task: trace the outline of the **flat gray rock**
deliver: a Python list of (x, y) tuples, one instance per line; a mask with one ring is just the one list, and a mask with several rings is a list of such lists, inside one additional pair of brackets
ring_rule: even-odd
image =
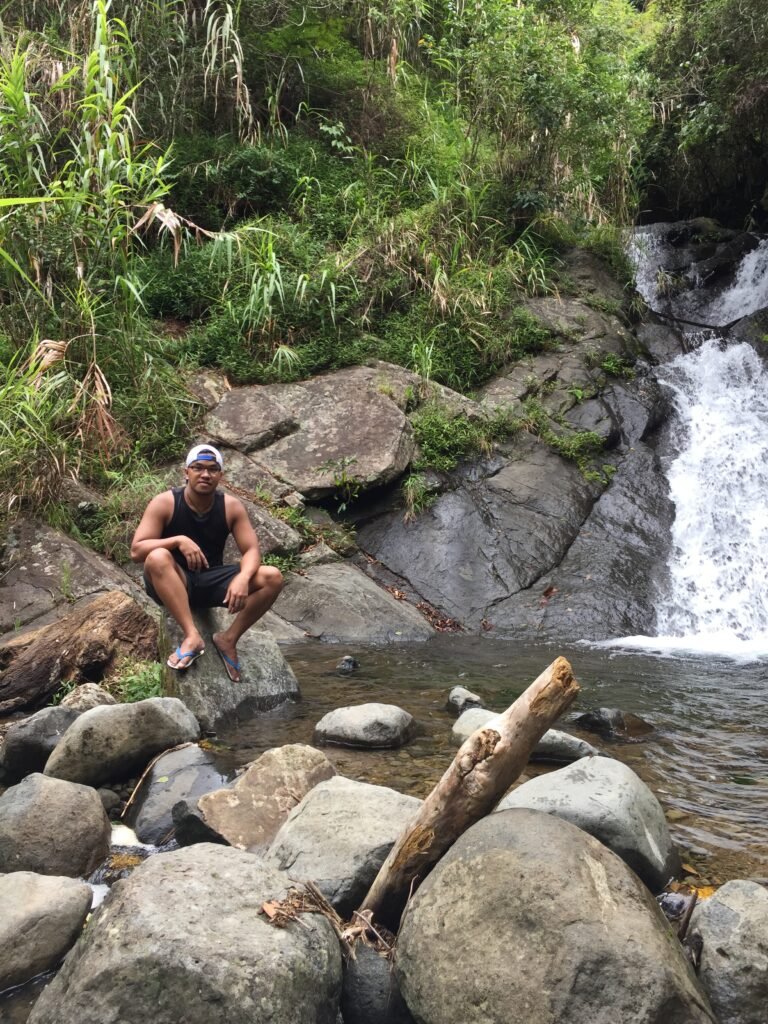
[(0, 875), (0, 905), (4, 909), (0, 921), (0, 992), (10, 987), (20, 985), (42, 973), (56, 967), (77, 939), (91, 907), (92, 888), (84, 882), (67, 877), (55, 877), (21, 871)]
[(361, 641), (411, 641), (428, 639), (435, 632), (425, 618), (409, 603), (397, 600), (351, 564), (324, 564), (308, 569), (303, 576), (292, 575), (273, 607), (274, 612), (311, 637), (342, 642)]
[(0, 751), (0, 765), (10, 778), (19, 779), (32, 772), (42, 772), (51, 753), (69, 727), (81, 713), (69, 707), (59, 706), (45, 708), (25, 719), (11, 724), (6, 733), (4, 742)]
[(677, 940), (650, 894), (623, 862), (592, 837), (564, 820), (519, 808), (486, 817), (465, 832), (421, 884), (407, 906), (398, 938), (395, 968), (402, 993), (413, 1016), (421, 1024), (539, 1024), (715, 1024), (715, 1019)]
[(691, 917), (689, 935), (699, 935), (702, 941), (699, 978), (711, 1001), (720, 1024), (765, 1024), (768, 1014), (768, 891), (758, 883), (744, 880), (734, 880), (726, 883), (709, 899), (698, 902)]
[(6, 790), (0, 797), (0, 874), (21, 871), (47, 875), (88, 876), (108, 854), (111, 828), (98, 793), (93, 788), (35, 773), (28, 776), (21, 783)]
[(526, 808), (551, 814), (570, 822), (597, 838), (627, 863), (653, 892), (659, 892), (679, 869), (679, 856), (672, 842), (664, 813), (655, 796), (629, 767), (613, 759), (599, 756), (586, 758), (558, 771), (530, 780), (503, 798), (497, 809)]
[(200, 734), (198, 723), (191, 711), (179, 700), (169, 697), (148, 699), (129, 704), (96, 707), (85, 712), (75, 721), (51, 755), (45, 767), (45, 775), (97, 787), (111, 781), (121, 781), (144, 769), (151, 758), (165, 750), (183, 743), (196, 741)]
[(327, 744), (360, 748), (395, 748), (403, 745), (412, 737), (416, 724), (410, 714), (397, 706), (380, 703), (367, 703), (360, 705), (340, 708), (327, 713), (317, 724), (314, 731), (314, 742), (320, 745)]
[(43, 991), (29, 1018), (29, 1024), (108, 1024), (210, 1024), (214, 1021), (241, 1024), (270, 1020), (270, 1024), (336, 1024), (341, 982), (341, 952), (332, 926), (319, 914), (302, 915), (301, 925), (275, 928), (260, 911), (265, 902), (286, 898), (290, 884), (285, 875), (267, 866), (260, 857), (230, 848), (203, 844), (148, 859), (112, 891), (58, 974)]
[(361, 902), (393, 844), (420, 806), (421, 801), (390, 789), (337, 776), (314, 787), (291, 813), (277, 834), (269, 850), (269, 860), (294, 879), (314, 882), (341, 916), (348, 916)]
[(277, 439), (298, 430), (299, 425), (292, 413), (267, 388), (260, 386), (236, 388), (227, 392), (205, 418), (204, 426), (210, 440), (246, 453), (265, 447)]

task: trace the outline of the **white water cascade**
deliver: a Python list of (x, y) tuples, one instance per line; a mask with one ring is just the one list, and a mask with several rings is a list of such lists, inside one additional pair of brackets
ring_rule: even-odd
[[(670, 491), (676, 509), (667, 579), (657, 607), (657, 636), (622, 638), (611, 645), (649, 648), (658, 651), (702, 652), (746, 659), (768, 657), (768, 371), (752, 346), (714, 338), (659, 369), (659, 377), (672, 390), (677, 420), (675, 435), (680, 449), (667, 466)], [(768, 243), (763, 243), (742, 261), (731, 288), (719, 297), (718, 308), (701, 310), (722, 324), (768, 303)], [(645, 286), (649, 285), (648, 265), (637, 268)]]

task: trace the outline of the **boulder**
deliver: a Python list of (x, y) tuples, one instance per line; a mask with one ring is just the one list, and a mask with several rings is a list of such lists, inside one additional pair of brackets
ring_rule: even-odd
[(343, 970), (342, 1007), (344, 1024), (414, 1024), (413, 1019), (401, 995), (390, 960), (371, 947), (358, 943), (355, 949), (355, 956), (345, 961)]
[(315, 786), (293, 810), (277, 834), (269, 850), (269, 860), (296, 880), (314, 882), (341, 916), (348, 916), (361, 902), (393, 844), (420, 806), (421, 801), (388, 788), (359, 782), (337, 776)]
[(368, 749), (394, 748), (404, 745), (415, 732), (415, 721), (410, 714), (397, 706), (379, 703), (367, 703), (360, 705), (340, 708), (327, 713), (315, 726), (313, 741), (319, 745), (327, 744)]
[(689, 937), (700, 937), (702, 945), (699, 973), (699, 979), (710, 999), (720, 1024), (764, 1024), (768, 1005), (768, 891), (758, 883), (744, 880), (734, 880), (726, 883), (710, 898), (697, 904), (690, 920)]
[(452, 688), (447, 699), (446, 708), (448, 711), (456, 716), (461, 716), (466, 710), (482, 708), (483, 703), (482, 698), (462, 686), (457, 686)]
[[(273, 554), (292, 554), (299, 551), (303, 543), (302, 538), (298, 532), (285, 521), (271, 514), (265, 508), (239, 496), (258, 538), (262, 556)], [(230, 534), (225, 546), (224, 563), (238, 563), (241, 557), (234, 538)]]
[(75, 687), (61, 701), (61, 706), (82, 712), (101, 705), (112, 705), (118, 703), (114, 696), (95, 683), (85, 683)]
[(316, 913), (302, 916), (301, 925), (275, 928), (260, 911), (265, 902), (287, 897), (287, 877), (264, 864), (260, 858), (241, 851), (213, 845), (199, 845), (149, 859), (113, 889), (60, 971), (42, 993), (29, 1018), (29, 1024), (58, 1024), (65, 1020), (83, 1024), (147, 1024), (210, 1024), (211, 1020), (242, 1024), (268, 1019), (273, 1024), (336, 1024), (341, 980), (341, 956), (338, 941), (329, 922)]
[(109, 781), (123, 780), (144, 769), (151, 758), (172, 747), (199, 739), (200, 730), (194, 715), (176, 698), (151, 698), (130, 704), (96, 707), (81, 714), (69, 729), (46, 763), (45, 775), (97, 787)]
[(312, 637), (343, 642), (414, 641), (428, 639), (435, 632), (420, 612), (406, 602), (397, 600), (351, 564), (324, 564), (309, 569), (301, 576), (292, 574), (274, 606), (274, 611)]
[(4, 907), (0, 922), (0, 991), (22, 984), (42, 973), (56, 967), (77, 939), (91, 907), (92, 889), (86, 883), (72, 878), (47, 876), (24, 871), (0, 875), (0, 906)]
[(454, 743), (459, 746), (474, 732), (492, 722), (499, 717), (497, 712), (480, 707), (481, 708), (469, 708), (461, 713), (457, 721), (453, 724), (451, 733)]
[(87, 876), (108, 853), (111, 833), (110, 825), (97, 792), (89, 787), (35, 773), (26, 777), (21, 783), (8, 789), (0, 798), (0, 873), (24, 871), (47, 875)]
[[(206, 653), (189, 670), (181, 672), (167, 671), (168, 691), (176, 696), (192, 711), (204, 732), (216, 732), (221, 725), (233, 722), (244, 716), (250, 716), (256, 711), (268, 710), (290, 699), (298, 699), (300, 695), (299, 685), (294, 674), (281, 652), (274, 637), (269, 632), (257, 628), (248, 630), (238, 642), (238, 655), (242, 670), (240, 683), (231, 682), (213, 644), (212, 633), (226, 629), (232, 620), (227, 608), (214, 608), (196, 612), (196, 619), (205, 643)], [(180, 630), (176, 623), (168, 618), (167, 629), (174, 647), (181, 641)]]
[(246, 453), (266, 447), (279, 438), (292, 433), (299, 428), (299, 423), (291, 412), (268, 387), (257, 386), (233, 389), (227, 392), (205, 418), (204, 426), (210, 440)]
[(653, 898), (622, 861), (589, 835), (564, 820), (518, 808), (483, 818), (460, 837), (415, 893), (403, 916), (396, 953), (396, 974), (406, 1003), (419, 1024), (508, 1024), (513, 1019), (532, 1024), (672, 1024), (714, 1024), (715, 1019), (683, 953)]
[[(253, 852), (262, 851), (270, 844), (292, 810), (313, 787), (335, 775), (335, 768), (323, 753), (305, 745), (291, 744), (267, 751), (245, 770), (232, 785), (205, 794), (196, 801), (191, 811), (205, 827), (230, 845)], [(183, 842), (185, 835), (190, 835), (189, 826), (180, 813), (176, 817), (180, 824), (176, 836)], [(193, 824), (192, 836), (202, 834), (203, 830)]]
[(180, 800), (194, 800), (214, 789), (220, 788), (226, 779), (216, 767), (210, 754), (195, 744), (191, 743), (178, 749), (169, 751), (156, 760), (143, 782), (133, 807), (129, 822), (133, 827), (139, 840), (143, 843), (161, 845), (173, 831), (172, 808)]
[(68, 728), (75, 720), (81, 712), (67, 707), (59, 706), (45, 708), (25, 719), (11, 724), (6, 733), (4, 743), (0, 751), (0, 764), (9, 778), (20, 779), (32, 772), (42, 772), (50, 755)]
[(597, 838), (627, 863), (653, 892), (659, 892), (680, 868), (679, 856), (673, 845), (662, 808), (650, 790), (629, 767), (612, 759), (599, 756), (580, 760), (568, 767), (531, 780), (504, 797), (498, 806), (498, 812), (510, 808), (528, 808), (554, 815), (570, 822)]
[[(542, 737), (531, 752), (530, 761), (545, 761), (559, 763), (569, 763), (582, 758), (599, 754), (598, 749), (585, 741), (559, 730), (549, 729)], [(499, 717), (496, 713), (480, 708), (472, 708), (462, 713), (452, 729), (452, 738), (457, 745), (461, 745), (473, 732), (486, 726), (493, 728), (494, 721)]]

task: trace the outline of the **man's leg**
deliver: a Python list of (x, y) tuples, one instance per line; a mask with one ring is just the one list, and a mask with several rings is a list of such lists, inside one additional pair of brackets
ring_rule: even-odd
[[(283, 587), (283, 576), (276, 567), (262, 565), (249, 584), (250, 592), (244, 607), (234, 618), (230, 626), (224, 631), (213, 634), (212, 639), (217, 647), (235, 666), (238, 662), (236, 646), (239, 639), (273, 604)], [(240, 672), (231, 665), (227, 664), (227, 670), (230, 677), (234, 682), (239, 681)]]
[[(166, 610), (178, 624), (183, 634), (180, 647), (183, 652), (198, 652), (204, 648), (203, 640), (195, 624), (190, 607), (185, 577), (182, 570), (167, 549), (158, 548), (150, 552), (144, 563), (144, 570), (147, 577)], [(170, 657), (170, 663), (183, 668), (191, 662), (189, 658), (179, 660), (174, 652)]]

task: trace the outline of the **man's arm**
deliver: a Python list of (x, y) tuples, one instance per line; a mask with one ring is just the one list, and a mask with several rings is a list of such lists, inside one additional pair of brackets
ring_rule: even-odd
[(171, 551), (179, 549), (184, 556), (190, 570), (195, 571), (209, 567), (207, 561), (198, 545), (184, 535), (162, 538), (162, 532), (172, 518), (174, 504), (172, 492), (168, 491), (152, 499), (146, 509), (132, 540), (130, 555), (133, 561), (143, 563), (151, 551), (161, 547)]

